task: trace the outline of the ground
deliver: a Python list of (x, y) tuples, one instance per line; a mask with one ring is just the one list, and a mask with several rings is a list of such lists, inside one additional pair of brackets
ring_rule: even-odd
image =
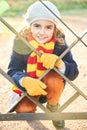
[[(79, 68), (79, 75), (73, 83), (84, 93), (87, 95), (87, 54), (87, 48), (82, 42), (78, 42), (72, 49), (73, 56), (77, 63)], [(0, 124), (0, 130), (36, 130), (55, 130), (55, 129), (52, 124), (51, 121), (31, 121), (28, 123), (25, 121), (1, 121)], [(6, 27), (1, 23), (0, 24), (0, 64), (0, 68), (2, 68), (6, 73), (12, 49), (12, 41), (14, 36), (12, 32)], [(74, 31), (74, 33), (78, 35), (79, 37), (86, 29), (86, 33), (87, 31), (87, 16), (83, 15), (84, 16), (63, 16), (62, 19), (66, 25)], [(11, 94), (11, 88), (12, 84), (5, 79), (1, 74), (0, 77), (0, 111), (1, 113), (5, 113), (7, 110), (9, 101)], [(64, 110), (66, 112), (87, 112), (87, 101), (81, 96), (79, 96), (73, 103)], [(66, 120), (66, 126), (65, 130), (87, 130), (87, 120)], [(75, 90), (67, 83), (62, 95), (60, 102), (61, 105), (70, 97), (74, 94)], [(60, 26), (64, 31), (64, 32), (66, 35), (66, 41), (67, 41), (69, 45), (74, 42), (77, 38), (62, 24), (60, 24)], [(15, 28), (17, 28), (20, 24), (22, 20), (21, 18), (5, 18), (5, 20)], [(87, 33), (82, 40), (87, 44)], [(38, 111), (42, 111), (39, 109), (38, 107)]]

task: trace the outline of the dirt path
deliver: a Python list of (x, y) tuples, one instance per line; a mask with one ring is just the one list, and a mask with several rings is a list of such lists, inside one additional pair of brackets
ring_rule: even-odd
[[(72, 50), (73, 55), (78, 64), (80, 73), (78, 77), (73, 83), (74, 83), (87, 95), (87, 55), (87, 49), (81, 42), (77, 42), (79, 43), (75, 45)], [(29, 122), (29, 124), (25, 121), (10, 121), (12, 122), (6, 121), (7, 122), (2, 121), (4, 122), (0, 122), (0, 130), (55, 130), (55, 129), (52, 124), (51, 121), (35, 121)], [(0, 28), (1, 26), (0, 33), (0, 66), (3, 70), (7, 71), (7, 67), (8, 65), (11, 52), (12, 48), (12, 44), (13, 36), (11, 32), (4, 26), (0, 22)], [(12, 86), (1, 74), (0, 77), (0, 112), (2, 113), (6, 112), (8, 104), (11, 94), (11, 86)], [(64, 22), (78, 35), (84, 31), (86, 28), (87, 30), (87, 17), (83, 16), (82, 17), (72, 16), (64, 16), (63, 19)], [(87, 112), (87, 101), (81, 96), (80, 96), (64, 111), (69, 112)], [(66, 121), (66, 129), (64, 130), (87, 130), (87, 120), (70, 120)], [(66, 87), (62, 95), (60, 102), (61, 105), (76, 91), (67, 83)], [(69, 44), (69, 45), (77, 38), (67, 29), (61, 23), (60, 25), (63, 29), (66, 35), (66, 40)], [(21, 19), (19, 18), (10, 18), (6, 19), (8, 23), (10, 23), (13, 27), (17, 28), (20, 24), (21, 23)], [(86, 34), (83, 39), (83, 40), (87, 45), (87, 34)], [(39, 108), (38, 111), (41, 111)]]

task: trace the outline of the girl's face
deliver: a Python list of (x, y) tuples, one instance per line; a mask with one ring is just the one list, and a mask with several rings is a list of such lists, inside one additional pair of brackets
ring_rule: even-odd
[(54, 31), (55, 26), (53, 22), (46, 20), (38, 20), (34, 22), (33, 22), (30, 27), (31, 28), (31, 32), (34, 39), (39, 43), (45, 43), (49, 42), (52, 38)]

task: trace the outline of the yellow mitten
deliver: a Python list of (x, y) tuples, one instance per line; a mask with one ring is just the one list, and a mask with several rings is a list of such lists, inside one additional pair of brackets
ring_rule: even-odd
[(62, 60), (58, 60), (55, 65), (56, 67), (60, 67), (63, 63), (63, 61)]
[[(47, 69), (52, 69), (54, 66), (57, 66), (58, 67), (62, 63), (62, 60), (60, 60), (56, 63), (57, 59), (58, 59), (58, 56), (54, 54), (48, 54), (48, 53), (44, 53), (44, 54), (42, 54), (42, 56), (41, 56), (41, 61), (42, 62), (44, 67), (46, 67)], [(56, 63), (56, 64), (55, 63)]]
[(40, 81), (40, 80), (28, 77), (25, 77), (22, 82), (22, 86), (26, 89), (27, 93), (31, 96), (45, 95), (48, 93), (44, 90), (46, 87), (46, 85)]

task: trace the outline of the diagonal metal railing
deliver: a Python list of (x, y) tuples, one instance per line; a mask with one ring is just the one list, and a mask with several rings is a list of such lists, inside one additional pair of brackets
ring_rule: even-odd
[(87, 47), (87, 45), (82, 41), (82, 37), (81, 39), (69, 26), (68, 27), (67, 24), (65, 24), (63, 20), (62, 20), (49, 8), (48, 7), (42, 0), (38, 0), (52, 13), (64, 26), (66, 26), (66, 27), (71, 33), (72, 31), (72, 35), (73, 33), (77, 38), (78, 39)]
[[(47, 110), (48, 109), (44, 109), (43, 106), (44, 105), (39, 104), (42, 106), (39, 106), (40, 108), (46, 112), (49, 112), (45, 110)], [(1, 74), (5, 77), (6, 75), (6, 73), (1, 70), (0, 69)], [(10, 82), (14, 84), (14, 83), (9, 76), (7, 75), (6, 79), (7, 78), (9, 77), (10, 81)], [(82, 34), (84, 35), (83, 36), (87, 33), (86, 32)], [(35, 98), (34, 101), (37, 105), (37, 102), (35, 102)], [(62, 106), (62, 107), (63, 108), (65, 105)], [(18, 101), (16, 104), (17, 106)], [(23, 95), (26, 96), (26, 94)], [(61, 109), (62, 108), (59, 109), (60, 111)], [(32, 97), (30, 98), (32, 99)], [(68, 102), (70, 101), (66, 101)], [(73, 45), (72, 44), (72, 46), (73, 46)], [(78, 96), (77, 95), (77, 97), (78, 97)], [(22, 99), (22, 98), (21, 97), (21, 99)], [(20, 100), (19, 99), (19, 101), (20, 101)], [(67, 104), (67, 103), (66, 102), (66, 104)], [(69, 104), (70, 103), (68, 103), (68, 104)], [(13, 107), (12, 108), (13, 110)], [(62, 110), (63, 110), (64, 109), (62, 109)], [(10, 111), (9, 110), (9, 112), (10, 112)], [(33, 100), (32, 100), (32, 101), (33, 101)]]
[[(36, 119), (40, 120), (42, 119), (47, 120), (56, 119), (54, 120), (63, 119), (87, 119), (87, 112), (81, 113), (59, 113), (61, 112), (72, 102), (79, 96), (81, 95), (82, 96), (87, 100), (87, 96), (74, 84), (66, 77), (57, 69), (54, 66), (54, 70), (64, 78), (77, 92), (68, 100), (59, 108), (58, 113), (55, 113), (59, 115), (57, 117), (53, 116), (54, 114), (52, 113), (40, 103), (33, 97), (30, 96), (25, 92), (24, 91), (22, 97), (19, 98), (18, 101), (15, 102), (12, 106), (7, 112), (7, 113), (11, 112), (18, 103), (26, 96), (33, 102), (38, 106), (45, 112), (43, 116), (43, 113), (31, 114), (30, 113), (24, 114), (0, 114), (0, 118), (1, 122), (3, 120), (24, 120), (24, 119), (26, 120), (31, 118), (32, 120)], [(69, 51), (79, 42), (77, 41), (81, 41), (87, 48), (87, 46), (82, 40), (83, 37), (87, 34), (87, 30), (83, 32), (81, 36), (80, 37), (75, 34), (74, 31), (73, 31), (59, 18), (45, 5), (44, 4), (41, 0), (38, 0), (52, 12), (60, 21), (61, 22), (75, 35), (77, 39), (60, 55), (60, 59), (64, 57), (68, 52)], [(28, 43), (22, 36), (17, 33), (17, 31), (2, 18), (0, 16), (0, 21), (6, 26), (16, 35), (32, 50), (38, 54), (40, 56), (42, 55), (29, 44)], [(8, 76), (0, 67), (0, 73), (13, 84), (15, 85), (14, 81), (12, 80), (10, 76)], [(51, 70), (49, 69), (38, 79), (40, 80)], [(47, 114), (48, 112), (48, 116)]]

